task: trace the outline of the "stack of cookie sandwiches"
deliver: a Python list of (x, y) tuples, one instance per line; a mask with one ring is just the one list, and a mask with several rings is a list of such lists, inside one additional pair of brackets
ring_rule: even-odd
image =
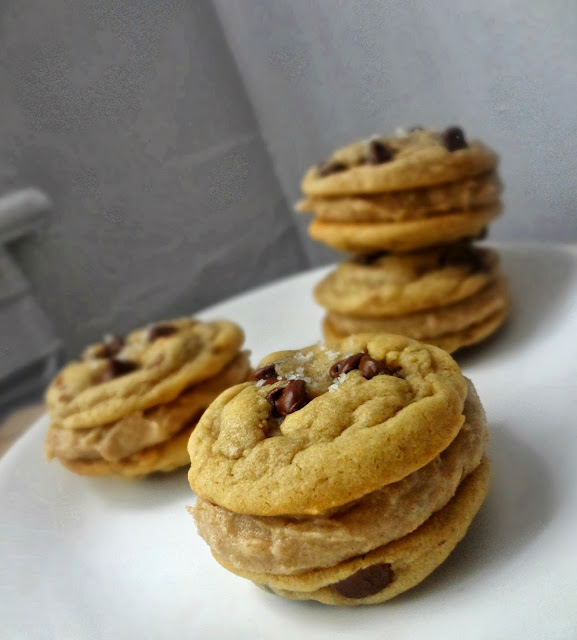
[(312, 237), (336, 249), (351, 253), (353, 257), (328, 275), (315, 290), (316, 301), (327, 310), (323, 325), (325, 337), (333, 339), (364, 331), (389, 331), (399, 333), (440, 346), (450, 351), (476, 343), (493, 333), (504, 321), (508, 313), (509, 299), (505, 280), (499, 268), (497, 253), (472, 246), (472, 241), (483, 237), (489, 223), (501, 212), (500, 197), (502, 186), (497, 173), (498, 156), (478, 140), (468, 141), (461, 127), (451, 127), (441, 133), (419, 128), (388, 138), (378, 137), (340, 149), (324, 164), (309, 169), (301, 183), (306, 199), (298, 203), (297, 209), (315, 214), (309, 230)]
[(488, 431), (482, 406), (471, 383), (463, 377), (453, 359), (445, 351), (399, 335), (365, 334), (300, 350), (274, 353), (264, 359), (250, 381), (225, 391), (205, 412), (189, 441), (190, 464), (189, 481), (198, 498), (191, 512), (215, 559), (225, 568), (256, 583), (259, 587), (290, 599), (308, 599), (336, 605), (373, 604), (387, 600), (416, 585), (444, 561), (463, 536), (487, 494), (489, 470), (485, 454)]
[(51, 421), (45, 440), (45, 452), (48, 459), (56, 458), (71, 471), (86, 475), (114, 475), (124, 477), (140, 477), (158, 471), (166, 472), (188, 464), (187, 441), (202, 413), (223, 390), (246, 380), (250, 373), (248, 353), (240, 350), (245, 337), (239, 326), (227, 321), (202, 322), (189, 318), (180, 318), (132, 332), (125, 338), (110, 336), (102, 343), (87, 347), (79, 361), (70, 362), (57, 376), (47, 390), (46, 401)]

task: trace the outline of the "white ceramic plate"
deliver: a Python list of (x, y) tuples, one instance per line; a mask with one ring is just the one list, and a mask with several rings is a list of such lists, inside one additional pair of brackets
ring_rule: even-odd
[[(128, 639), (205, 638), (226, 639), (283, 638), (492, 639), (577, 639), (577, 282), (577, 251), (543, 246), (499, 246), (514, 295), (513, 316), (506, 328), (489, 342), (458, 357), (465, 373), (474, 380), (487, 411), (493, 435), (490, 447), (494, 473), (490, 495), (463, 542), (444, 565), (417, 588), (382, 606), (337, 609), (313, 603), (286, 601), (264, 592), (217, 566), (184, 508), (194, 500), (184, 472), (136, 483), (79, 477), (43, 460), (42, 440), (47, 420), (41, 420), (0, 462), (0, 638), (5, 639)], [(228, 301), (201, 315), (230, 317), (244, 326), (255, 360), (272, 350), (304, 346), (318, 340), (321, 311), (312, 303), (311, 290), (323, 271), (307, 273)]]

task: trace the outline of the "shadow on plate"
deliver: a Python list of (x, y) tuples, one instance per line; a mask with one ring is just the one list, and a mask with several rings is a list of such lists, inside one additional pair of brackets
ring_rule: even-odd
[(149, 476), (141, 480), (128, 481), (114, 478), (92, 478), (88, 479), (93, 494), (117, 507), (129, 509), (134, 508), (142, 509), (143, 505), (152, 509), (177, 500), (181, 500), (183, 504), (193, 504), (196, 495), (191, 491), (187, 478), (188, 466), (169, 473), (160, 473)]
[(511, 315), (503, 327), (492, 337), (477, 346), (473, 346), (455, 354), (455, 358), (461, 367), (471, 366), (493, 354), (503, 357), (508, 352), (523, 348), (553, 317), (558, 316), (576, 275), (575, 259), (571, 254), (542, 248), (513, 248), (503, 252), (502, 259), (504, 272), (509, 279), (512, 302)]
[(504, 428), (493, 428), (489, 454), (492, 467), (491, 486), (486, 500), (464, 538), (444, 564), (422, 583), (394, 600), (399, 603), (423, 597), (428, 593), (450, 585), (454, 587), (463, 581), (468, 581), (478, 571), (487, 571), (494, 563), (504, 564), (524, 547), (532, 542), (552, 519), (557, 507), (557, 497), (550, 470), (537, 452)]

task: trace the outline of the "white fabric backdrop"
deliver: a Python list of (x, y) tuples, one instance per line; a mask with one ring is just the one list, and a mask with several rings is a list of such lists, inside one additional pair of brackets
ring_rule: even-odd
[(0, 188), (36, 184), (54, 198), (55, 210), (48, 230), (37, 239), (23, 241), (14, 251), (71, 355), (106, 331), (122, 331), (153, 318), (191, 311), (239, 290), (335, 256), (309, 241), (291, 211), (303, 170), (340, 144), (403, 124), (462, 124), (501, 151), (508, 211), (492, 230), (492, 238), (577, 240), (577, 155), (574, 150), (577, 133), (577, 3), (559, 0), (488, 0), (484, 2), (349, 0), (76, 0), (5, 0), (0, 8), (0, 41), (5, 55), (0, 57)]

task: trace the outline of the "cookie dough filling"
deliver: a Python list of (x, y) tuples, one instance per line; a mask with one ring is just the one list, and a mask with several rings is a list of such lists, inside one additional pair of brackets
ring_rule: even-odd
[(382, 193), (374, 195), (358, 195), (323, 198), (319, 197), (307, 198), (298, 203), (296, 207), (297, 211), (313, 213), (318, 219), (335, 222), (395, 222), (435, 216), (454, 210), (466, 211), (494, 204), (498, 201), (503, 187), (496, 173), (491, 172), (480, 176), (476, 176), (446, 184), (417, 189)]
[[(486, 475), (482, 460), (488, 435), (483, 409), (471, 384), (464, 379), (448, 353), (401, 336), (364, 334), (331, 344), (322, 343), (299, 351), (276, 352), (263, 360), (250, 381), (224, 392), (206, 411), (189, 441), (190, 466), (189, 481), (198, 498), (192, 511), (200, 534), (210, 544), (213, 555), (224, 567), (279, 595), (298, 599), (309, 598), (332, 604), (357, 604), (383, 601), (418, 582), (441, 562), (461, 538), (486, 493)], [(410, 553), (396, 553), (394, 549), (410, 549)], [(440, 526), (445, 539), (437, 540)]]
[(485, 456), (477, 468), (461, 483), (455, 495), (446, 506), (434, 514), (422, 525), (413, 532), (388, 544), (329, 568), (316, 570), (296, 575), (282, 575), (240, 571), (228, 563), (226, 559), (213, 552), (215, 559), (226, 569), (252, 581), (265, 590), (289, 599), (302, 600), (315, 600), (328, 605), (351, 606), (375, 604), (385, 602), (420, 583), (446, 559), (463, 537), (487, 495), (489, 483), (489, 464)]

